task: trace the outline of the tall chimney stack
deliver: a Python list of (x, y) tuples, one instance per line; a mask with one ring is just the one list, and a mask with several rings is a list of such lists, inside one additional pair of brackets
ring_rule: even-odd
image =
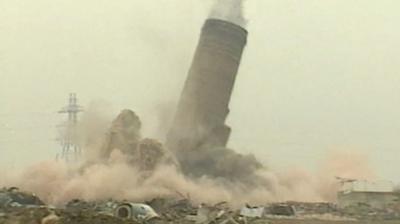
[(247, 31), (242, 27), (231, 22), (219, 19), (208, 19), (203, 26), (199, 42), (185, 83), (171, 128), (167, 136), (167, 146), (176, 153), (179, 160), (179, 150), (195, 150), (202, 146), (226, 146), (230, 135), (231, 129), (225, 123), (227, 117), (229, 112), (229, 104), (236, 77), (241, 60), (242, 54), (247, 41)]

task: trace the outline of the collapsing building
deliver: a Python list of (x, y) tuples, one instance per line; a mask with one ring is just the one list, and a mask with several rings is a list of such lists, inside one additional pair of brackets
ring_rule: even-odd
[(263, 167), (252, 154), (244, 155), (236, 152), (226, 147), (231, 131), (230, 127), (224, 124), (229, 113), (229, 105), (244, 48), (247, 42), (248, 32), (241, 26), (224, 19), (207, 19), (203, 27), (198, 45), (178, 104), (176, 113), (170, 129), (167, 134), (166, 147), (174, 153), (184, 174), (193, 177), (211, 176), (222, 181), (247, 183), (253, 185), (260, 182), (256, 172)]
[(142, 138), (141, 133), (141, 128), (142, 124), (138, 116), (133, 111), (124, 109), (113, 122), (105, 137), (103, 144), (98, 153), (99, 158), (106, 161), (108, 160), (113, 152), (118, 150), (119, 152), (123, 153), (126, 159), (130, 164), (134, 165), (141, 171), (146, 171), (151, 172), (155, 170), (158, 165), (163, 164), (178, 166), (178, 165), (173, 156), (165, 149), (161, 143), (156, 140), (147, 138)]
[[(247, 31), (239, 25), (220, 19), (207, 19), (204, 25), (194, 57), (177, 109), (173, 123), (167, 136), (165, 149), (159, 142), (141, 140), (140, 134), (140, 122), (135, 114), (131, 111), (123, 111), (113, 123), (100, 154), (103, 159), (109, 158), (114, 149), (118, 149), (126, 155), (129, 155), (129, 160), (134, 164), (138, 164), (142, 170), (153, 170), (159, 164), (173, 164), (185, 175), (191, 177), (198, 177), (207, 176), (220, 178), (221, 182), (237, 182), (253, 184), (257, 182), (256, 171), (263, 167), (253, 155), (246, 155), (240, 154), (226, 147), (231, 130), (225, 123), (229, 110), (229, 104), (244, 48), (247, 41)], [(144, 161), (149, 161), (143, 166), (141, 165)]]
[(229, 104), (236, 77), (240, 63), (243, 51), (247, 41), (247, 31), (242, 27), (230, 22), (218, 19), (208, 19), (204, 24), (201, 35), (195, 54), (177, 109), (173, 123), (167, 137), (167, 146), (175, 152), (183, 150), (194, 150), (206, 145), (212, 147), (225, 147), (229, 138), (231, 130), (225, 123), (227, 117), (229, 112)]

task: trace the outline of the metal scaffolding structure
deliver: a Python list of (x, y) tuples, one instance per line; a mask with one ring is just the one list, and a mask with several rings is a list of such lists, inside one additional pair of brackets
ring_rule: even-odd
[(78, 113), (83, 111), (83, 108), (78, 104), (77, 100), (76, 93), (70, 93), (68, 103), (69, 104), (57, 112), (59, 113), (68, 114), (68, 120), (62, 125), (59, 126), (63, 128), (59, 140), (62, 146), (61, 153), (57, 155), (57, 159), (61, 159), (67, 162), (74, 162), (78, 161), (81, 155), (81, 148), (79, 145), (77, 137), (77, 133)]

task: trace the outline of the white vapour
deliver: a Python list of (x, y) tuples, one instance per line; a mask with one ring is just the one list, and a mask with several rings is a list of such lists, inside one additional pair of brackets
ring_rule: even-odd
[(245, 27), (247, 22), (243, 14), (243, 0), (217, 0), (214, 5), (212, 9), (209, 17), (229, 21), (243, 27)]

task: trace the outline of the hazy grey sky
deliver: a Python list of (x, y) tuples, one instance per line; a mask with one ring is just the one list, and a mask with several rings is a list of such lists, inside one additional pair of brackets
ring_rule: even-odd
[[(229, 123), (233, 129), (230, 146), (242, 152), (251, 152), (274, 169), (282, 169), (295, 165), (313, 170), (329, 150), (357, 150), (367, 154), (381, 178), (399, 181), (400, 134), (400, 29), (398, 28), (400, 0), (338, 0), (332, 1), (310, 0), (246, 0), (245, 15), (248, 20), (249, 39), (232, 99)], [(59, 148), (53, 140), (56, 136), (55, 125), (62, 121), (62, 117), (55, 112), (66, 103), (67, 94), (72, 91), (77, 93), (82, 105), (87, 106), (93, 101), (104, 101), (109, 107), (105, 113), (114, 114), (125, 107), (137, 111), (147, 125), (145, 131), (150, 135), (154, 133), (158, 106), (170, 104), (177, 100), (189, 67), (202, 23), (208, 14), (212, 0), (46, 0), (0, 0), (0, 163), (17, 166), (25, 162), (53, 158)]]

